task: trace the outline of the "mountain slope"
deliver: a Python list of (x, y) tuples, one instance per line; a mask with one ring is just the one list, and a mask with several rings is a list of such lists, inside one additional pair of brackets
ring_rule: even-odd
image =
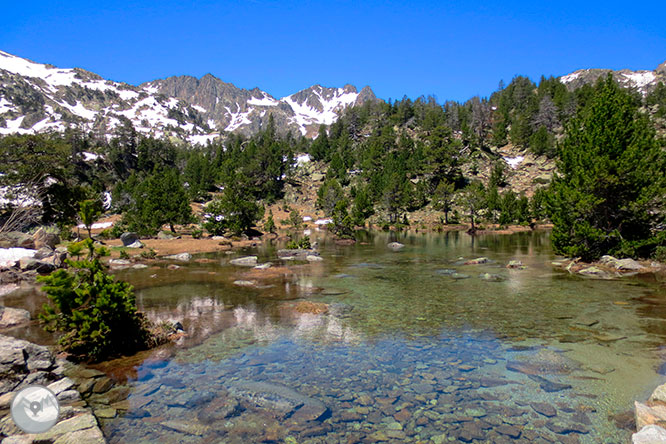
[(129, 121), (139, 132), (157, 137), (173, 136), (195, 143), (201, 143), (216, 138), (222, 133), (236, 131), (246, 134), (256, 133), (272, 114), (279, 131), (290, 131), (314, 137), (320, 124), (332, 124), (337, 118), (337, 113), (347, 106), (377, 99), (368, 86), (359, 93), (351, 84), (341, 88), (327, 88), (317, 85), (278, 100), (258, 88), (246, 90), (224, 82), (210, 74), (198, 79), (188, 76), (170, 77), (136, 86), (105, 80), (96, 74), (78, 68), (64, 69), (34, 62), (0, 51), (0, 134), (61, 131), (69, 127), (75, 127), (104, 136), (112, 134), (115, 129)]
[(653, 90), (659, 82), (666, 83), (666, 61), (653, 71), (641, 70), (637, 71), (633, 71), (626, 69), (615, 71), (607, 69), (584, 69), (578, 70), (570, 74), (560, 77), (560, 81), (568, 86), (568, 90), (573, 90), (578, 88), (584, 84), (593, 84), (601, 77), (610, 74), (613, 76), (614, 80), (624, 87), (637, 90), (644, 96)]

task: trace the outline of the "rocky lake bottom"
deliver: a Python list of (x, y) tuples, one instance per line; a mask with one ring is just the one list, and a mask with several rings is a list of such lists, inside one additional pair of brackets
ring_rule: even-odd
[[(98, 366), (115, 380), (123, 399), (91, 399), (109, 443), (224, 443), (275, 442), (296, 443), (421, 442), (628, 443), (633, 429), (633, 400), (644, 400), (656, 386), (665, 382), (666, 288), (652, 274), (605, 281), (585, 278), (555, 269), (547, 232), (471, 238), (463, 233), (427, 234), (371, 234), (353, 246), (337, 246), (324, 235), (319, 238), (322, 261), (311, 263), (277, 260), (275, 246), (267, 245), (232, 254), (202, 255), (176, 269), (163, 262), (141, 270), (122, 270), (117, 273), (136, 287), (138, 305), (153, 319), (181, 320), (188, 335), (177, 344)], [(257, 254), (260, 263), (273, 262), (272, 272), (229, 265), (230, 258)], [(466, 266), (466, 260), (487, 256), (487, 263)], [(386, 247), (391, 240), (406, 245), (397, 252)], [(521, 261), (525, 268), (506, 269), (510, 260)], [(37, 335), (27, 330), (20, 333), (29, 340)]]

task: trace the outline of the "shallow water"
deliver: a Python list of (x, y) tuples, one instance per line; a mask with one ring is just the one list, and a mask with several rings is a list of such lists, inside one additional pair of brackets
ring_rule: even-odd
[[(288, 273), (257, 282), (261, 289), (233, 285), (233, 280), (253, 280), (246, 269), (227, 264), (234, 255), (206, 255), (210, 261), (184, 264), (177, 270), (166, 269), (166, 263), (142, 270), (128, 270), (117, 273), (135, 285), (138, 305), (153, 319), (181, 320), (189, 335), (180, 344), (102, 366), (130, 385), (129, 412), (104, 422), (103, 428), (111, 443), (138, 442), (440, 442), (628, 442), (631, 432), (626, 426), (635, 400), (644, 400), (655, 386), (666, 381), (657, 371), (666, 355), (660, 348), (666, 337), (666, 290), (651, 277), (606, 281), (585, 279), (555, 270), (547, 232), (471, 238), (464, 233), (391, 235), (378, 232), (354, 246), (338, 247), (323, 236), (320, 240), (323, 263), (286, 263)], [(300, 313), (294, 304), (304, 300), (329, 304), (327, 314)], [(254, 254), (279, 266), (273, 245), (237, 255)], [(492, 262), (480, 265), (462, 265), (465, 259), (487, 256)], [(390, 251), (385, 245), (395, 239), (407, 245), (400, 252)], [(522, 261), (529, 268), (522, 270), (504, 268), (511, 259)], [(482, 279), (481, 274), (492, 274), (492, 281)], [(239, 406), (225, 410), (238, 399)]]

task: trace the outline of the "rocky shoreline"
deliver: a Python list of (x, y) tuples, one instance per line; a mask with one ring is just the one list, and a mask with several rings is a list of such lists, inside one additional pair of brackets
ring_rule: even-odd
[(666, 383), (656, 388), (645, 403), (635, 401), (635, 417), (637, 432), (632, 435), (632, 444), (653, 444), (666, 443), (666, 403)]
[(599, 261), (591, 263), (581, 262), (579, 258), (558, 260), (552, 262), (552, 266), (568, 271), (569, 273), (595, 279), (603, 279), (608, 280), (618, 278), (635, 276), (641, 274), (650, 274), (662, 272), (666, 270), (664, 264), (652, 261), (639, 261), (629, 258), (619, 259), (609, 255), (601, 256)]
[[(106, 440), (103, 435), (93, 405), (89, 401), (93, 393), (110, 393), (114, 384), (101, 372), (83, 367), (56, 356), (46, 347), (0, 334), (0, 444), (7, 444), (76, 444), (80, 443), (95, 444), (105, 444)], [(18, 390), (33, 384), (46, 385), (56, 396), (60, 405), (59, 422), (48, 431), (40, 434), (25, 434), (14, 424), (9, 411), (11, 401)]]

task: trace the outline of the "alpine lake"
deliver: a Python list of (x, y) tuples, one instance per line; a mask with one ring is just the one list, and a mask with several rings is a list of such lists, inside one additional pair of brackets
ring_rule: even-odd
[[(322, 262), (279, 261), (276, 253), (284, 245), (274, 242), (239, 251), (196, 255), (190, 262), (158, 261), (147, 268), (118, 270), (116, 275), (134, 285), (139, 308), (153, 320), (181, 321), (186, 333), (177, 343), (97, 366), (127, 389), (126, 410), (99, 420), (109, 443), (354, 443), (358, 442), (433, 443), (463, 442), (512, 443), (627, 443), (633, 431), (633, 401), (645, 401), (655, 387), (665, 382), (666, 342), (666, 287), (652, 274), (605, 280), (588, 279), (555, 268), (548, 231), (472, 237), (464, 233), (364, 233), (355, 245), (338, 246), (323, 231), (313, 233), (312, 241), (318, 241)], [(231, 258), (257, 255), (259, 264), (271, 262), (273, 267), (264, 270), (230, 265)], [(486, 256), (488, 263), (465, 266), (465, 260)], [(506, 269), (510, 260), (522, 261), (523, 269)], [(386, 246), (395, 240), (406, 245), (397, 252)], [(36, 339), (37, 333), (24, 332), (28, 339)]]

